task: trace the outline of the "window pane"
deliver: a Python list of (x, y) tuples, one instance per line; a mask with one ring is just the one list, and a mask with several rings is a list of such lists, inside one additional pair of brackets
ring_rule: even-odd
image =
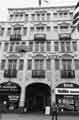
[(58, 42), (54, 42), (54, 47), (55, 51), (58, 51), (59, 49), (59, 43)]
[(8, 28), (7, 33), (8, 37), (11, 33), (11, 28)]
[(68, 52), (72, 50), (69, 48), (71, 48), (70, 43), (71, 42), (66, 42), (66, 49)]
[(51, 49), (51, 42), (49, 41), (47, 41), (47, 51), (50, 51)]
[(77, 42), (72, 42), (73, 50), (76, 51), (77, 51)]
[(43, 70), (44, 68), (44, 60), (40, 60), (40, 70)]
[(5, 66), (6, 60), (2, 60), (1, 63), (1, 70), (4, 70), (5, 68)]
[(31, 70), (32, 68), (32, 60), (30, 59), (29, 58), (27, 66), (29, 67), (26, 69)]
[(43, 52), (44, 50), (44, 42), (41, 42), (40, 45), (40, 51)]
[(9, 51), (12, 52), (14, 51), (14, 42), (13, 42), (9, 44), (11, 45), (10, 46)]
[(59, 70), (59, 59), (55, 59), (55, 69), (58, 70)]
[(34, 60), (35, 70), (39, 70), (39, 60)]
[(30, 41), (29, 44), (29, 50), (32, 51), (33, 49), (33, 41)]
[(9, 46), (9, 43), (5, 42), (7, 43), (4, 43), (4, 51), (7, 51)]
[(39, 42), (35, 42), (35, 51), (38, 52), (39, 50)]
[(27, 33), (27, 27), (24, 27), (23, 30), (23, 35), (26, 35)]
[(61, 42), (61, 51), (64, 52), (65, 52), (65, 43), (63, 42)]
[(47, 59), (47, 70), (50, 70), (51, 68), (51, 60), (49, 59)]
[(75, 68), (77, 70), (79, 70), (79, 60), (77, 59), (74, 60)]
[(19, 63), (19, 70), (23, 70), (24, 62), (24, 60), (20, 60)]

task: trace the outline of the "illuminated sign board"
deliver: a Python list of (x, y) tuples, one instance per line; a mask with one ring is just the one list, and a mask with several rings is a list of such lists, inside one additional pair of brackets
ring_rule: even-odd
[(56, 92), (55, 90), (56, 94), (61, 95), (79, 95), (79, 89), (77, 89), (71, 88), (73, 89), (69, 88), (71, 89), (67, 88), (56, 88)]

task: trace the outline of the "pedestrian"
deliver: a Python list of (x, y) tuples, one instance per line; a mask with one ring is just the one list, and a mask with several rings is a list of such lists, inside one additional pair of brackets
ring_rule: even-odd
[(57, 120), (57, 105), (54, 103), (52, 107), (52, 120)]

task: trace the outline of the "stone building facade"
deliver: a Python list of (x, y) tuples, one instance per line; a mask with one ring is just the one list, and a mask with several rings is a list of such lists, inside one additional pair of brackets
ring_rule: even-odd
[(47, 106), (51, 106), (55, 101), (61, 108), (61, 104), (63, 104), (64, 108), (62, 109), (78, 110), (79, 102), (79, 53), (79, 38), (78, 31), (76, 30), (72, 33), (71, 34), (72, 29), (72, 25), (74, 6), (62, 6), (64, 7), (58, 6), (60, 7), (48, 7), (26, 8), (12, 8), (8, 9), (9, 16), (8, 17), (8, 21), (4, 22), (0, 22), (0, 92), (0, 103), (3, 105), (7, 106), (8, 109), (10, 109), (27, 108), (28, 111), (32, 111), (37, 110), (41, 111)]

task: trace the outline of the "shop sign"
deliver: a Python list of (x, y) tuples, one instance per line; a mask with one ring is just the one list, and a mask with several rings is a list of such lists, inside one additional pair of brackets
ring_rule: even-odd
[(61, 95), (79, 95), (79, 89), (75, 89), (71, 88), (73, 89), (69, 88), (71, 89), (67, 88), (56, 88), (56, 94)]

